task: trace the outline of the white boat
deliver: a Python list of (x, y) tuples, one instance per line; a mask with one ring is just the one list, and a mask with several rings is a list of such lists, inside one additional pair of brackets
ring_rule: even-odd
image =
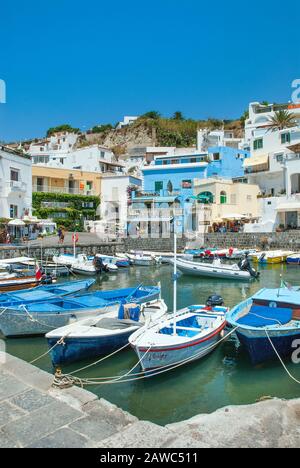
[(221, 260), (218, 258), (214, 259), (212, 263), (201, 263), (180, 259), (177, 260), (177, 268), (184, 274), (195, 276), (199, 276), (215, 278), (235, 280), (249, 280), (254, 277), (258, 277), (258, 273), (247, 263), (244, 267), (241, 267), (237, 264), (232, 265), (222, 264)]
[[(72, 272), (88, 276), (93, 276), (102, 272), (103, 271), (110, 272), (114, 272), (118, 271), (118, 267), (112, 263), (106, 263), (102, 261), (102, 258), (100, 263), (94, 260), (89, 260), (87, 256), (83, 254), (79, 254), (77, 257), (76, 262), (73, 263), (71, 267)], [(100, 260), (100, 257), (97, 258)]]
[[(49, 348), (53, 348), (51, 352), (52, 362), (54, 366), (70, 363), (82, 359), (86, 359), (109, 353), (121, 348), (127, 344), (130, 335), (140, 328), (146, 323), (147, 327), (167, 313), (167, 306), (163, 300), (158, 300), (141, 307), (136, 304), (127, 304), (121, 307), (119, 313), (114, 311), (85, 319), (53, 331), (48, 333), (46, 336), (48, 342)], [(54, 345), (60, 342), (64, 344)], [(63, 338), (63, 342), (59, 340)]]
[(142, 253), (138, 253), (134, 254), (127, 254), (127, 256), (131, 263), (136, 266), (153, 266), (157, 265), (161, 263), (161, 259), (160, 257), (156, 257), (153, 255), (145, 255)]
[(76, 255), (68, 254), (61, 254), (57, 256), (53, 256), (53, 261), (55, 264), (62, 265), (70, 267), (75, 263), (77, 262), (78, 258)]
[(101, 258), (104, 264), (109, 265), (114, 265), (121, 268), (125, 268), (130, 266), (130, 262), (128, 258), (125, 256), (123, 257), (106, 255), (100, 254), (96, 254), (95, 257)]
[(248, 256), (254, 255), (258, 252), (257, 251), (256, 249), (229, 249), (227, 257), (229, 259), (233, 259), (237, 260), (241, 259), (246, 255), (250, 255)]
[(138, 356), (142, 369), (147, 372), (157, 369), (165, 369), (174, 367), (202, 358), (214, 350), (221, 338), (226, 324), (225, 313), (229, 310), (223, 307), (212, 307), (197, 305), (191, 306), (177, 312), (177, 269), (176, 246), (176, 236), (175, 234), (174, 245), (175, 249), (174, 260), (174, 310), (171, 316), (165, 317), (153, 324), (144, 327), (130, 336), (129, 341)]

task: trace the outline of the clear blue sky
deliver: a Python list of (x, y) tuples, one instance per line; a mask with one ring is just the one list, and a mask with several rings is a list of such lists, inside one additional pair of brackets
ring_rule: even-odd
[(253, 0), (249, 2), (216, 0), (208, 2), (197, 0), (115, 0), (111, 1), (93, 0), (82, 2), (74, 0), (16, 0), (1, 4), (0, 51), (0, 77), (7, 82), (7, 105), (0, 104), (0, 140), (12, 140), (43, 136), (50, 126), (66, 123), (85, 129), (97, 123), (116, 122), (126, 115), (137, 115), (149, 110), (157, 110), (167, 116), (180, 109), (186, 116), (194, 118), (216, 117), (221, 118), (233, 118), (241, 115), (250, 100), (286, 101), (290, 99), (292, 79), (300, 78), (300, 37), (296, 21), (300, 15), (299, 0), (274, 1), (266, 0)]

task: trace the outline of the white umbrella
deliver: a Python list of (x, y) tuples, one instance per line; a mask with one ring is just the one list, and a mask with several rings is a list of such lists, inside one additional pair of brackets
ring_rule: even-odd
[(24, 227), (26, 225), (22, 220), (18, 219), (14, 219), (10, 221), (9, 221), (8, 225), (11, 226), (17, 226)]

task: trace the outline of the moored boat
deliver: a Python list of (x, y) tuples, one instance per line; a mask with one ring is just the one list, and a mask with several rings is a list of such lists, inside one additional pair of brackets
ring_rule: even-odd
[(290, 251), (277, 250), (279, 251), (272, 251), (260, 252), (250, 255), (254, 263), (267, 264), (276, 264), (285, 263), (287, 259), (287, 257), (294, 253)]
[(161, 263), (161, 259), (160, 257), (156, 257), (153, 255), (145, 255), (142, 253), (138, 253), (134, 254), (128, 254), (127, 256), (131, 263), (136, 266), (153, 266), (157, 265)]
[(163, 316), (167, 311), (167, 307), (163, 300), (159, 300), (143, 307), (133, 304), (121, 305), (118, 312), (113, 311), (95, 317), (82, 320), (62, 328), (47, 333), (46, 337), (51, 353), (52, 362), (54, 366), (60, 365), (77, 361), (82, 359), (95, 357), (115, 351), (126, 345), (131, 334), (141, 327), (145, 323), (149, 324), (153, 321), (157, 320)]
[(34, 302), (47, 301), (54, 298), (77, 294), (82, 291), (87, 291), (95, 282), (94, 278), (88, 280), (72, 281), (48, 285), (40, 285), (36, 288), (32, 288), (20, 291), (4, 293), (0, 294), (0, 308), (9, 307), (20, 304), (25, 304)]
[(300, 265), (300, 253), (296, 253), (298, 254), (289, 255), (286, 260), (288, 264), (293, 264)]
[[(177, 311), (177, 237), (174, 233), (174, 279), (173, 302), (173, 314), (169, 316), (164, 317), (153, 324), (146, 326), (132, 334), (129, 339), (130, 343), (137, 355), (141, 366), (144, 371), (153, 375), (154, 369), (171, 369), (198, 359), (202, 358), (214, 350), (220, 340), (226, 324), (225, 314), (228, 309), (219, 306), (215, 306), (211, 301), (209, 306), (196, 305), (188, 307), (182, 310)], [(210, 300), (214, 299), (211, 295)]]
[(294, 341), (300, 339), (300, 291), (283, 286), (278, 289), (263, 289), (250, 298), (242, 302), (235, 307), (226, 315), (226, 319), (229, 324), (236, 329), (236, 333), (242, 345), (246, 348), (251, 360), (254, 365), (277, 358), (277, 352), (281, 358), (289, 356), (295, 351)]
[(80, 319), (96, 315), (103, 312), (115, 311), (115, 305), (131, 303), (143, 304), (160, 298), (160, 288), (140, 286), (136, 288), (130, 288), (108, 291), (98, 291), (82, 294), (76, 294), (65, 298), (49, 293), (47, 298), (41, 293), (41, 300), (30, 300), (31, 295), (27, 296), (27, 302), (25, 302), (23, 297), (23, 302), (7, 303), (3, 304), (0, 310), (0, 329), (5, 336), (9, 337), (13, 336), (42, 335), (52, 330), (69, 324)]
[(129, 341), (136, 353), (140, 361), (143, 371), (152, 371), (159, 368), (166, 368), (174, 365), (191, 362), (202, 358), (214, 350), (218, 343), (221, 337), (226, 324), (225, 313), (228, 309), (224, 307), (209, 307), (198, 305), (194, 305), (178, 311), (175, 316), (166, 317), (150, 326), (146, 326), (132, 334)]
[(46, 302), (37, 302), (7, 307), (0, 316), (0, 330), (5, 337), (44, 335), (51, 330), (62, 327), (74, 322), (88, 317), (97, 315), (104, 311), (107, 312), (118, 309), (118, 303), (110, 303), (93, 296), (86, 297), (82, 295), (79, 297), (63, 298), (57, 297)]
[(216, 259), (211, 263), (202, 263), (181, 259), (177, 259), (177, 268), (184, 274), (192, 276), (197, 276), (215, 278), (221, 279), (238, 280), (249, 280), (252, 278), (256, 278), (260, 275), (248, 264), (250, 263), (246, 261), (246, 263), (240, 262), (239, 264), (229, 265), (222, 264), (220, 259)]

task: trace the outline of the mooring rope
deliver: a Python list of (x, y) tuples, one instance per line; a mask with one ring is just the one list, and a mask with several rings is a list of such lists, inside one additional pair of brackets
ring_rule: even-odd
[[(168, 372), (189, 362), (194, 360), (204, 352), (216, 347), (234, 333), (239, 327), (236, 327), (228, 333), (217, 342), (203, 349), (194, 355), (176, 362), (172, 365), (168, 365), (162, 366), (155, 371), (151, 372), (151, 375), (145, 375), (144, 371), (132, 374), (129, 373), (135, 368), (150, 351), (153, 346), (152, 344), (136, 365), (130, 371), (125, 374), (121, 376), (106, 377), (90, 378), (80, 378), (73, 375), (81, 370), (68, 374), (62, 374), (59, 376), (55, 375), (55, 385), (59, 387), (59, 379), (62, 379), (62, 383), (64, 386), (64, 378), (71, 384), (75, 384), (79, 382), (81, 386), (84, 385), (99, 385), (119, 383), (124, 383), (131, 382), (151, 377), (162, 374)], [(128, 376), (131, 378), (125, 379), (123, 378)]]
[(266, 335), (274, 351), (283, 367), (286, 372), (291, 379), (298, 384), (300, 384), (300, 381), (295, 378), (290, 372), (287, 368), (277, 350), (274, 344), (271, 339), (267, 330), (265, 330)]

